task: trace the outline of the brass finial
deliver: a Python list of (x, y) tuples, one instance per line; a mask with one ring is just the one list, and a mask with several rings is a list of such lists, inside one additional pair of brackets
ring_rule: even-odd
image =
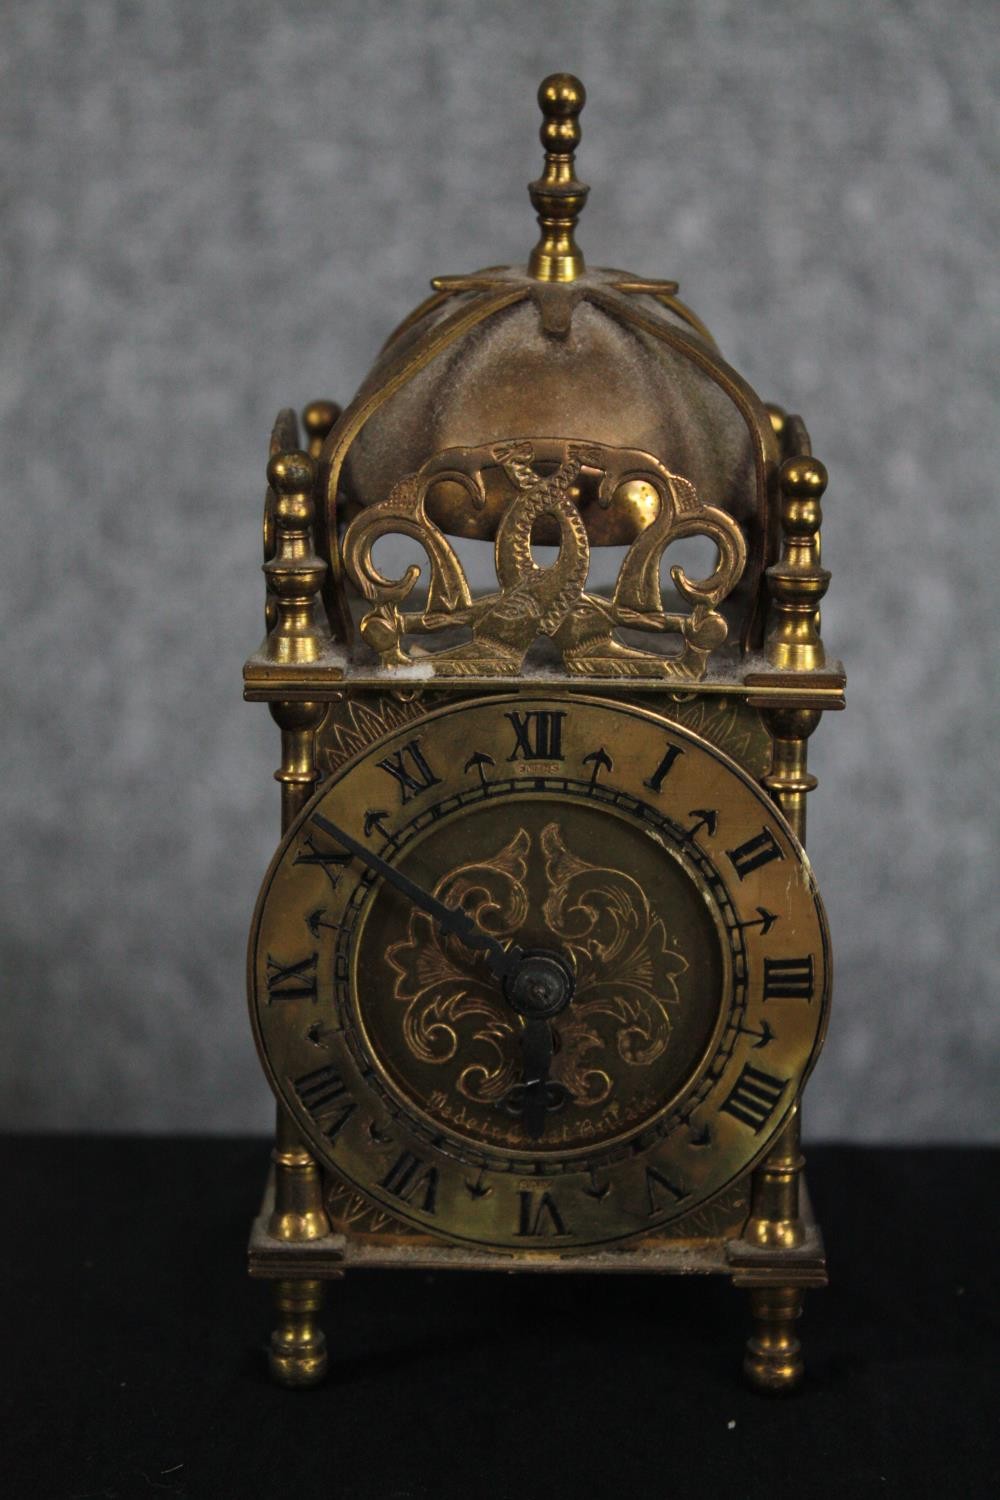
[(773, 624), (766, 643), (767, 660), (784, 670), (809, 671), (825, 666), (824, 648), (817, 629), (817, 611), (830, 582), (830, 572), (820, 566), (819, 551), (822, 511), (820, 502), (829, 480), (824, 464), (807, 453), (789, 457), (778, 472), (784, 550), (780, 561), (766, 570), (772, 600)]
[(314, 620), (314, 599), (323, 582), (328, 564), (314, 552), (312, 529), (317, 466), (310, 454), (295, 449), (272, 454), (267, 467), (268, 483), (276, 498), (274, 506), (274, 553), (263, 566), (269, 593), (274, 601), (273, 624), (263, 650), (270, 660), (285, 662), (314, 661), (321, 653), (325, 638)]
[(324, 442), (341, 414), (341, 406), (333, 401), (320, 399), (312, 402), (302, 410), (302, 422), (308, 441), (307, 450), (314, 459), (319, 459)]
[(539, 135), (546, 152), (543, 176), (529, 185), (531, 201), (538, 215), (541, 236), (530, 257), (529, 274), (540, 281), (572, 282), (585, 271), (584, 257), (573, 239), (576, 222), (586, 203), (589, 187), (576, 179), (574, 167), (575, 150), (581, 138), (579, 115), (586, 101), (584, 85), (572, 74), (560, 73), (548, 76), (539, 86), (538, 101), (544, 117)]

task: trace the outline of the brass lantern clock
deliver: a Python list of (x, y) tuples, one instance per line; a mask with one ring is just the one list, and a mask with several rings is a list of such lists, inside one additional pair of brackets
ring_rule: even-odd
[[(437, 278), (432, 295), (392, 334), (355, 399), (342, 411), (330, 401), (279, 415), (271, 440), (264, 532), (267, 638), (245, 667), (245, 697), (268, 703), (281, 732), (282, 840), (264, 880), (250, 935), (248, 973), (253, 1034), (279, 1109), (273, 1170), (249, 1246), (250, 1273), (276, 1285), (271, 1372), (291, 1386), (319, 1381), (327, 1360), (319, 1318), (324, 1282), (363, 1267), (724, 1274), (751, 1294), (753, 1325), (743, 1368), (760, 1390), (791, 1390), (803, 1374), (796, 1328), (804, 1289), (825, 1284), (823, 1246), (806, 1195), (799, 1142), (801, 1094), (824, 1037), (831, 983), (831, 944), (805, 849), (806, 745), (824, 710), (843, 707), (844, 674), (824, 653), (817, 612), (830, 577), (820, 564), (821, 497), (827, 481), (801, 420), (760, 402), (668, 282), (586, 266), (574, 233), (589, 190), (574, 175), (584, 88), (571, 75), (553, 75), (539, 89), (545, 166), (529, 190), (542, 233), (526, 265)], [(699, 537), (711, 560), (694, 570), (689, 551)]]

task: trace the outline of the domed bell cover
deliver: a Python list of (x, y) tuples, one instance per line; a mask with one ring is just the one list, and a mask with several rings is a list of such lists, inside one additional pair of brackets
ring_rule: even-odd
[[(761, 644), (764, 570), (777, 555), (773, 492), (779, 453), (770, 415), (758, 396), (722, 358), (708, 330), (677, 297), (677, 284), (586, 265), (574, 234), (589, 191), (574, 175), (584, 89), (576, 78), (559, 73), (540, 85), (544, 174), (528, 188), (542, 231), (527, 263), (435, 279), (433, 294), (391, 335), (359, 392), (328, 435), (322, 453), (325, 546), (334, 554), (326, 601), (333, 620), (344, 574), (374, 606), (362, 623), (362, 636), (388, 667), (432, 656), (434, 671), (450, 675), (514, 673), (538, 638), (553, 641), (567, 670), (592, 675), (704, 675), (708, 654), (723, 643), (746, 650)], [(427, 598), (417, 613), (400, 609), (418, 598), (416, 567), (397, 580), (382, 576), (371, 557), (375, 541), (390, 533), (406, 535), (422, 546), (431, 564)], [(661, 562), (672, 542), (699, 534), (716, 544), (716, 568), (707, 578), (693, 579), (675, 567), (673, 600), (689, 606), (683, 617), (669, 612), (670, 588), (661, 591)], [(499, 591), (484, 601), (475, 600), (449, 537), (493, 542)], [(586, 593), (591, 548), (630, 548), (612, 590)], [(542, 568), (530, 548), (557, 545), (556, 561)], [(683, 636), (680, 657), (661, 643), (670, 634)], [(416, 633), (428, 637), (412, 656), (403, 639)], [(458, 625), (473, 639), (451, 644)]]

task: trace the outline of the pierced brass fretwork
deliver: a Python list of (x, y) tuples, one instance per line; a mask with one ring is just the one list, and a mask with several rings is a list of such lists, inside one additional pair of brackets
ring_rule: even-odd
[[(374, 606), (362, 619), (361, 634), (388, 667), (412, 664), (403, 637), (460, 625), (471, 628), (471, 641), (421, 656), (434, 675), (495, 677), (516, 675), (533, 640), (550, 636), (571, 674), (604, 677), (656, 676), (694, 681), (704, 676), (709, 654), (726, 640), (726, 624), (716, 608), (738, 582), (746, 562), (746, 545), (737, 524), (720, 509), (701, 503), (694, 486), (643, 451), (564, 439), (537, 438), (443, 451), (396, 485), (387, 499), (359, 513), (344, 535), (343, 554), (347, 573)], [(500, 469), (512, 493), (496, 534), (494, 554), (499, 590), (474, 600), (457, 554), (426, 510), (429, 491), (446, 480), (461, 485), (475, 509), (486, 505), (485, 472)], [(605, 509), (627, 499), (638, 485), (648, 487), (652, 515), (627, 552), (610, 599), (585, 591), (591, 550), (579, 503), (580, 486), (588, 481), (597, 485), (597, 503)], [(431, 567), (424, 609), (405, 612), (398, 607), (413, 591), (421, 571), (413, 564), (399, 580), (384, 578), (371, 561), (374, 542), (390, 533), (406, 535), (423, 545)], [(664, 609), (660, 576), (662, 553), (674, 542), (698, 534), (714, 541), (718, 554), (715, 570), (706, 578), (692, 581), (680, 566), (670, 568), (675, 589), (692, 606), (686, 614)], [(613, 633), (620, 628), (682, 635), (682, 650), (671, 657), (623, 644)], [(532, 542), (540, 530), (558, 541), (559, 553), (550, 567), (539, 566), (532, 554)]]

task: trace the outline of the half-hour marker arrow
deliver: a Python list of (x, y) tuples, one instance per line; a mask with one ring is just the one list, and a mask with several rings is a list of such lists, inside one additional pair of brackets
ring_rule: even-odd
[(685, 831), (685, 837), (691, 841), (703, 827), (710, 837), (714, 835), (717, 827), (718, 815), (716, 811), (711, 809), (691, 809), (689, 815), (695, 819), (691, 827)]
[(753, 1050), (759, 1050), (764, 1047), (774, 1038), (775, 1034), (768, 1022), (763, 1019), (760, 1031), (740, 1025), (737, 1029), (738, 1033), (757, 1038), (753, 1044)]
[(767, 934), (772, 926), (778, 919), (778, 915), (770, 912), (762, 907), (757, 907), (758, 918), (744, 921), (737, 924), (739, 930), (760, 926), (762, 936)]
[(467, 773), (474, 768), (478, 773), (481, 785), (485, 789), (488, 785), (488, 779), (486, 775), (486, 767), (495, 767), (495, 760), (488, 753), (476, 751), (469, 758), (465, 764), (463, 772)]
[(696, 1126), (692, 1121), (687, 1121), (688, 1127), (691, 1136), (690, 1144), (695, 1147), (704, 1147), (710, 1144), (711, 1140), (711, 1130), (709, 1125)]
[(341, 931), (341, 924), (324, 919), (326, 914), (326, 908), (318, 908), (306, 916), (305, 920), (310, 932), (314, 938), (319, 938), (320, 928), (328, 928), (335, 931)]
[(376, 1121), (372, 1120), (369, 1124), (368, 1131), (370, 1138), (375, 1145), (382, 1145), (391, 1142), (392, 1139), (391, 1134), (380, 1130)]
[(387, 810), (369, 809), (364, 816), (364, 837), (369, 837), (375, 828), (386, 838), (390, 838), (389, 832), (383, 824), (382, 820), (388, 816)]
[(591, 790), (596, 786), (602, 767), (610, 772), (613, 768), (613, 761), (602, 746), (595, 751), (583, 757), (583, 764), (592, 764), (593, 768), (589, 785)]
[(584, 1193), (599, 1201), (603, 1201), (607, 1197), (611, 1190), (611, 1183), (609, 1182), (602, 1185), (598, 1183), (595, 1170), (591, 1168), (589, 1173), (590, 1177), (590, 1186), (583, 1189)]
[(481, 1168), (478, 1176), (475, 1181), (466, 1180), (464, 1185), (472, 1198), (477, 1199), (483, 1198), (490, 1195), (493, 1190), (491, 1186), (483, 1184), (483, 1178), (485, 1169)]

